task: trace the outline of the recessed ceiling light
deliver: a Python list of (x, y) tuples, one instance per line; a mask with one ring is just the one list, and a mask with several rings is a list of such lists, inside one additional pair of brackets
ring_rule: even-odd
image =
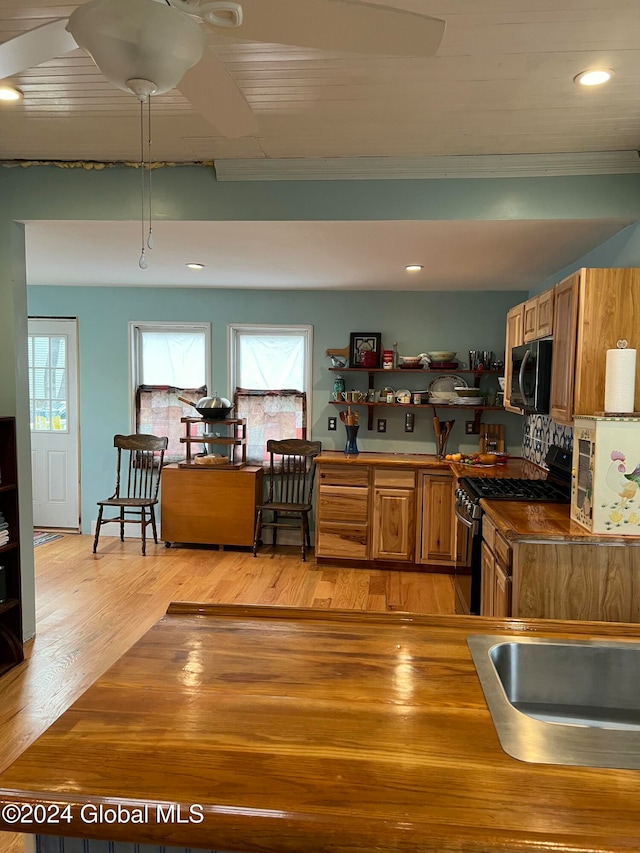
[(410, 264), (405, 267), (406, 271), (409, 272), (418, 272), (422, 270), (424, 268), (423, 265), (415, 264)]
[(0, 86), (0, 101), (13, 102), (20, 101), (23, 97), (23, 93), (19, 90), (13, 87), (7, 86)]
[(197, 270), (201, 270), (205, 268), (205, 265), (201, 263), (190, 262), (185, 265), (190, 269)]
[(574, 82), (584, 86), (596, 86), (601, 85), (609, 81), (615, 73), (610, 69), (592, 69), (581, 72), (574, 78)]

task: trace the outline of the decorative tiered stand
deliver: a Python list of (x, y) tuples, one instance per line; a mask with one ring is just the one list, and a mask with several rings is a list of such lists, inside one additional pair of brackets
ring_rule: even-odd
[[(246, 464), (246, 418), (232, 419), (212, 419), (185, 417), (180, 419), (186, 428), (186, 435), (179, 440), (185, 444), (186, 460), (177, 464), (182, 468), (206, 468), (211, 466), (205, 464), (201, 465), (195, 461), (191, 449), (193, 444), (222, 445), (228, 447), (229, 454), (226, 461), (215, 463), (215, 468), (243, 468)], [(219, 436), (208, 433), (198, 434), (193, 428), (203, 424), (210, 429), (221, 427), (228, 428), (228, 434)], [(204, 459), (212, 459), (215, 457), (204, 457)]]

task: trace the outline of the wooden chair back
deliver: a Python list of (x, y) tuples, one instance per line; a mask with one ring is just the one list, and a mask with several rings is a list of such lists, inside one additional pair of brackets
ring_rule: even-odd
[(294, 439), (274, 440), (267, 440), (267, 450), (270, 455), (268, 502), (302, 505), (310, 504), (312, 499), (316, 467), (312, 460), (321, 453), (322, 445), (319, 441), (310, 442), (304, 439)]
[(115, 498), (157, 500), (164, 455), (168, 445), (168, 438), (148, 434), (114, 435), (114, 446), (117, 450), (117, 465)]

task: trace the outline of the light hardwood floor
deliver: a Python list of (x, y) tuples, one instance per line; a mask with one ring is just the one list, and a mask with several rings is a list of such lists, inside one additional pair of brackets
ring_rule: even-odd
[[(171, 601), (188, 601), (299, 606), (304, 607), (445, 614), (455, 612), (452, 576), (432, 573), (317, 567), (313, 556), (302, 564), (297, 547), (263, 547), (256, 558), (246, 551), (219, 551), (214, 548), (147, 546), (147, 557), (141, 557), (139, 540), (102, 537), (96, 556), (92, 552), (92, 536), (67, 534), (60, 539), (35, 548), (37, 628), (36, 638), (26, 646), (26, 661), (0, 678), (0, 771), (6, 767), (56, 719), (72, 702), (163, 615)], [(0, 833), (0, 853), (12, 853), (24, 850), (24, 837)]]

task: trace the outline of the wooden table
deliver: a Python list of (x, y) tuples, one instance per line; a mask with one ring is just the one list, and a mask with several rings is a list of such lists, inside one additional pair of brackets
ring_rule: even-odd
[[(40, 806), (69, 819), (36, 827), (33, 823), (0, 821), (0, 829), (48, 834), (235, 851), (290, 853), (389, 851), (420, 853), (556, 853), (637, 851), (640, 846), (640, 775), (637, 771), (529, 764), (515, 760), (501, 750), (465, 640), (468, 633), (483, 633), (640, 639), (640, 627), (617, 624), (503, 621), (473, 617), (437, 617), (238, 606), (177, 604), (0, 777), (0, 805)], [(141, 822), (93, 820), (110, 808), (140, 815)]]
[(185, 543), (252, 546), (255, 526), (256, 505), (262, 500), (263, 469), (258, 466), (247, 466), (239, 468), (197, 466), (186, 468), (173, 464), (163, 468), (161, 494), (161, 536), (166, 543)]

